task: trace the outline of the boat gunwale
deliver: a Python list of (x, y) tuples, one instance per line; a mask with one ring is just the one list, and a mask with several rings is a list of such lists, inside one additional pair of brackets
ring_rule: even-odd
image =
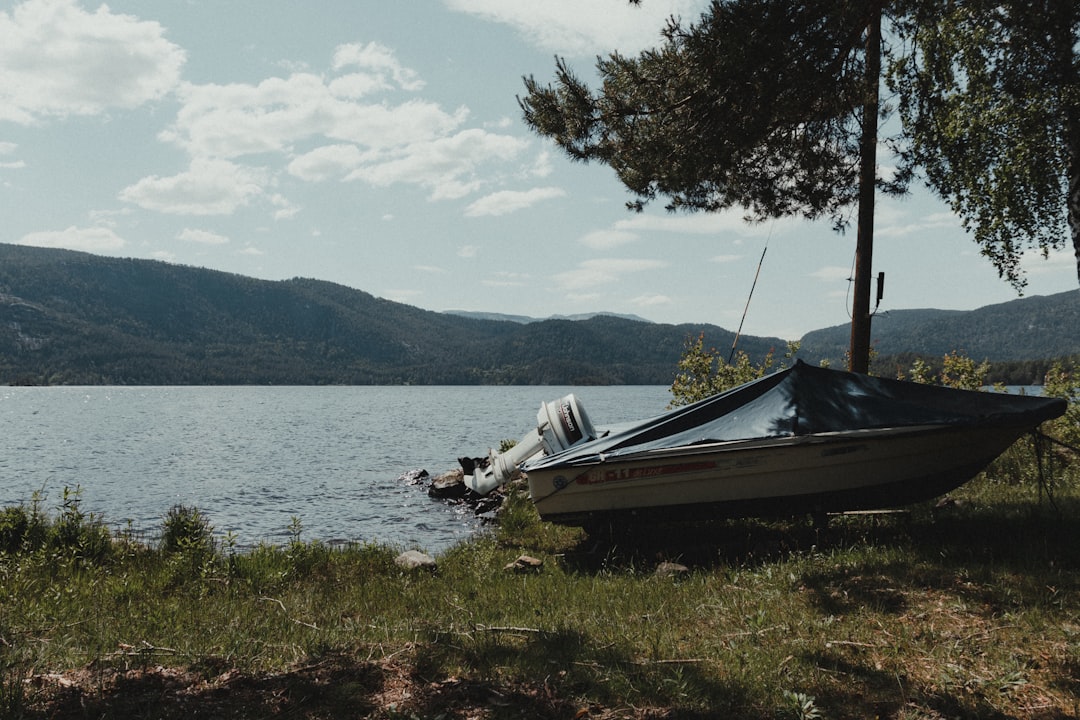
[[(885, 436), (898, 438), (945, 432), (949, 434), (981, 430), (989, 426), (982, 424), (948, 424), (940, 423), (914, 426), (895, 426), (883, 428), (867, 428), (783, 436), (729, 440), (708, 440), (696, 443), (617, 454), (601, 452), (575, 460), (559, 462), (556, 456), (548, 456), (522, 463), (521, 469), (527, 475), (531, 470), (540, 472), (568, 468), (583, 468), (611, 463), (638, 462), (649, 459), (679, 456), (726, 453), (783, 447), (791, 447), (812, 444), (829, 444), (861, 441)], [(1005, 424), (998, 423), (991, 426), (1000, 430), (1026, 428), (1027, 423)], [(583, 448), (579, 446), (574, 450), (579, 451)]]

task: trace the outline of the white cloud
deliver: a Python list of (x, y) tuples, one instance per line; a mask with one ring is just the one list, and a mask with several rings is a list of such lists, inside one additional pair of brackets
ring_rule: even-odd
[(478, 246), (472, 245), (464, 245), (459, 248), (457, 252), (458, 257), (465, 258), (473, 258), (478, 254), (479, 250)]
[(726, 255), (717, 255), (710, 258), (709, 261), (714, 263), (723, 264), (737, 261), (742, 259), (743, 255), (733, 255), (730, 254)]
[(363, 155), (357, 146), (350, 144), (334, 144), (320, 147), (297, 157), (292, 160), (288, 167), (288, 173), (307, 181), (314, 182), (343, 178), (362, 163)]
[(269, 78), (256, 85), (235, 83), (226, 85), (212, 84), (196, 85), (185, 82), (178, 91), (178, 96), (183, 104), (172, 127), (161, 133), (160, 139), (182, 145), (192, 156), (230, 158), (265, 152), (280, 152), (293, 142), (324, 130), (332, 123), (330, 106), (339, 102), (331, 96), (321, 77), (298, 73), (286, 78)]
[(809, 276), (825, 282), (832, 282), (849, 279), (852, 271), (850, 267), (832, 266), (826, 266), (808, 274)]
[(661, 43), (660, 33), (669, 17), (673, 15), (696, 21), (708, 3), (704, 0), (651, 0), (633, 8), (626, 0), (592, 0), (584, 3), (579, 0), (546, 0), (542, 2), (508, 2), (504, 0), (443, 0), (451, 9), (479, 16), (487, 20), (511, 26), (531, 43), (562, 55), (592, 56), (614, 50), (629, 54)]
[[(228, 160), (238, 163), (247, 156), (273, 154), (288, 157), (287, 172), (307, 182), (360, 181), (380, 188), (402, 183), (427, 189), (431, 200), (459, 199), (507, 176), (510, 171), (499, 166), (519, 160), (532, 141), (480, 128), (463, 128), (470, 112), (463, 106), (448, 112), (436, 103), (416, 98), (397, 103), (363, 99), (371, 93), (424, 87), (417, 74), (399, 63), (390, 49), (376, 43), (338, 46), (332, 64), (333, 72), (349, 71), (336, 77), (307, 72), (265, 79), (257, 83), (181, 84), (175, 92), (182, 105), (173, 123), (158, 135), (161, 140), (183, 147), (193, 159), (191, 172), (171, 178), (148, 178), (124, 191), (124, 198), (152, 210), (206, 214), (226, 214), (258, 193), (263, 181), (254, 176), (237, 191), (220, 193), (217, 203), (193, 191), (195, 167)], [(503, 196), (504, 206), (543, 199), (542, 194), (525, 197)], [(472, 210), (478, 214), (493, 214), (498, 206), (481, 200)], [(275, 212), (276, 219), (291, 217), (299, 210), (286, 203)], [(182, 183), (195, 202), (174, 202)], [(532, 176), (546, 171), (544, 160), (524, 171)]]
[(324, 134), (332, 138), (354, 142), (361, 146), (377, 151), (383, 151), (407, 147), (411, 144), (440, 139), (456, 131), (470, 117), (466, 107), (460, 107), (451, 112), (444, 111), (437, 103), (415, 99), (397, 105), (379, 104), (348, 104), (333, 108), (337, 113)]
[(96, 210), (90, 210), (88, 214), (90, 218), (97, 226), (114, 227), (118, 224), (117, 218), (129, 217), (134, 211), (130, 208), (118, 208), (120, 209)]
[(301, 211), (301, 207), (294, 204), (286, 197), (280, 194), (275, 194), (270, 197), (270, 201), (273, 206), (277, 208), (272, 215), (275, 220), (281, 220), (290, 219), (294, 217)]
[(604, 296), (600, 293), (594, 292), (566, 292), (566, 299), (573, 303), (581, 305), (590, 304), (598, 300)]
[(669, 305), (673, 304), (673, 300), (669, 296), (661, 294), (649, 294), (630, 299), (630, 304), (639, 307), (655, 307), (663, 305)]
[[(0, 156), (13, 154), (18, 148), (17, 143), (0, 141)], [(18, 160), (12, 161), (0, 162), (0, 169), (23, 169), (26, 165), (25, 161)]]
[(240, 166), (224, 160), (208, 160), (196, 158), (187, 171), (170, 177), (151, 176), (143, 179), (121, 191), (119, 198), (143, 208), (169, 214), (206, 215), (228, 215), (263, 193), (263, 189), (266, 179), (261, 171)]
[(341, 45), (336, 49), (333, 60), (333, 69), (338, 70), (344, 68), (355, 67), (368, 72), (369, 83), (373, 86), (391, 87), (390, 81), (405, 90), (419, 90), (424, 87), (424, 83), (415, 71), (401, 65), (390, 49), (376, 42), (371, 42), (366, 45), (356, 44)]
[(229, 238), (219, 234), (208, 231), (188, 228), (183, 230), (177, 235), (177, 239), (187, 242), (191, 242), (206, 245), (222, 245), (230, 243)]
[(617, 221), (613, 226), (617, 229), (638, 232), (665, 232), (704, 235), (731, 234), (746, 237), (766, 237), (780, 230), (798, 226), (799, 220), (790, 218), (773, 220), (759, 223), (746, 221), (742, 213), (736, 210), (729, 210), (717, 213), (702, 212), (679, 214), (669, 214), (637, 213), (626, 219)]
[(544, 178), (550, 176), (554, 171), (551, 154), (550, 152), (544, 151), (537, 155), (532, 165), (528, 168), (526, 172), (528, 176)]
[(197, 85), (185, 83), (176, 91), (183, 104), (173, 125), (159, 136), (162, 140), (179, 144), (192, 155), (231, 158), (266, 152), (285, 152), (295, 144), (315, 138), (350, 142), (376, 151), (398, 148), (415, 142), (440, 138), (460, 127), (469, 114), (461, 107), (450, 114), (434, 103), (415, 99), (398, 104), (356, 102), (353, 98), (337, 96), (323, 77), (307, 73), (298, 73), (285, 78), (268, 78), (255, 85), (238, 83)]
[(581, 242), (588, 247), (598, 250), (608, 250), (617, 247), (635, 242), (640, 238), (637, 234), (621, 230), (607, 229), (609, 230), (600, 230), (591, 232), (582, 237)]
[(946, 211), (920, 215), (911, 220), (909, 213), (884, 203), (879, 203), (875, 215), (874, 234), (876, 238), (889, 238), (908, 237), (913, 235), (944, 230), (960, 230), (961, 222), (955, 214)]
[(86, 12), (73, 0), (27, 0), (7, 12), (0, 12), (0, 119), (29, 125), (44, 117), (98, 114), (111, 107), (130, 108), (161, 98), (176, 86), (186, 58), (182, 49), (165, 39), (162, 25), (127, 15), (115, 14), (104, 4), (94, 12)]
[(530, 276), (524, 273), (505, 271), (497, 271), (485, 276), (481, 281), (482, 285), (488, 287), (522, 287), (526, 284)]
[(464, 214), (469, 217), (498, 216), (509, 214), (532, 206), (543, 201), (567, 196), (566, 192), (560, 188), (554, 187), (543, 187), (524, 191), (501, 191), (490, 194), (475, 201), (467, 207)]
[[(183, 103), (175, 122), (158, 137), (184, 147), (193, 158), (235, 159), (261, 153), (293, 154), (287, 172), (306, 181), (357, 180), (380, 186), (411, 183), (428, 189), (432, 200), (460, 198), (497, 179), (501, 175), (488, 165), (513, 161), (525, 151), (531, 141), (478, 128), (461, 129), (470, 114), (463, 106), (449, 113), (434, 103), (415, 98), (395, 105), (387, 102), (359, 102), (356, 98), (377, 87), (391, 88), (389, 81), (345, 77), (349, 90), (334, 86), (335, 81), (310, 73), (297, 73), (285, 78), (268, 78), (256, 84), (183, 84), (176, 93)], [(334, 68), (359, 67), (384, 73), (400, 86), (415, 89), (422, 85), (412, 72), (400, 66), (387, 48), (373, 44), (338, 48)], [(314, 142), (318, 146), (295, 155), (294, 148)]]
[(95, 253), (113, 253), (125, 247), (126, 241), (110, 229), (102, 227), (80, 228), (72, 226), (62, 231), (46, 231), (27, 234), (18, 240), (16, 244), (41, 247), (69, 249)]
[(666, 267), (667, 263), (659, 260), (645, 259), (591, 259), (583, 262), (575, 269), (556, 274), (553, 279), (563, 291), (576, 291), (616, 282), (624, 275)]
[(1027, 274), (1032, 276), (1051, 275), (1076, 270), (1078, 261), (1071, 246), (1060, 250), (1052, 250), (1044, 257), (1042, 251), (1035, 249), (1031, 249), (1024, 252), (1022, 258), (1022, 267)]
[(379, 78), (359, 73), (352, 73), (333, 79), (328, 86), (329, 91), (334, 97), (349, 99), (357, 99), (384, 90), (388, 90), (392, 87), (385, 83)]
[(415, 302), (416, 298), (423, 296), (423, 290), (413, 289), (390, 289), (386, 291), (386, 298), (399, 303), (408, 303)]
[(408, 145), (388, 159), (358, 168), (347, 176), (346, 180), (362, 180), (377, 186), (387, 186), (398, 183), (415, 184), (430, 189), (432, 200), (457, 199), (477, 190), (491, 180), (479, 172), (485, 163), (510, 161), (528, 147), (529, 141), (503, 135), (495, 135), (479, 129), (467, 129), (452, 136)]

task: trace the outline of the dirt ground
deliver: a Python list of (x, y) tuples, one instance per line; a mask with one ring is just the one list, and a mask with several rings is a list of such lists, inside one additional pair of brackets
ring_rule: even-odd
[(613, 708), (580, 705), (559, 696), (544, 682), (519, 687), (453, 678), (430, 680), (419, 677), (411, 665), (397, 660), (365, 661), (344, 657), (331, 657), (277, 674), (254, 675), (223, 667), (178, 668), (155, 666), (128, 670), (87, 668), (61, 674), (34, 675), (24, 683), (21, 718), (117, 718), (171, 720), (195, 718), (247, 719), (262, 718), (368, 718), (392, 720), (483, 720), (505, 718), (613, 719), (654, 720), (676, 717), (661, 709)]

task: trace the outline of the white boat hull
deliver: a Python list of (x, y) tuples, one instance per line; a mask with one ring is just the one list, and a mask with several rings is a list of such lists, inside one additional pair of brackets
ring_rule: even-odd
[(758, 440), (709, 443), (651, 451), (570, 466), (540, 467), (526, 471), (532, 500), (543, 519), (570, 524), (582, 524), (614, 517), (725, 517), (749, 515), (818, 513), (894, 507), (937, 497), (972, 478), (1030, 428), (1024, 427), (971, 427), (927, 426), (901, 429), (865, 430)]

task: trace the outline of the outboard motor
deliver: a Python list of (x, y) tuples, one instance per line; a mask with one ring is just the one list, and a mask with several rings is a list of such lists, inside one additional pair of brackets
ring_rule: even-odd
[(517, 466), (535, 455), (550, 455), (589, 441), (596, 439), (596, 432), (584, 410), (574, 395), (570, 394), (558, 400), (542, 404), (537, 416), (537, 428), (526, 435), (513, 447), (503, 453), (492, 450), (485, 462), (477, 463), (471, 475), (466, 475), (464, 479), (467, 486), (476, 493), (484, 495), (509, 481)]

